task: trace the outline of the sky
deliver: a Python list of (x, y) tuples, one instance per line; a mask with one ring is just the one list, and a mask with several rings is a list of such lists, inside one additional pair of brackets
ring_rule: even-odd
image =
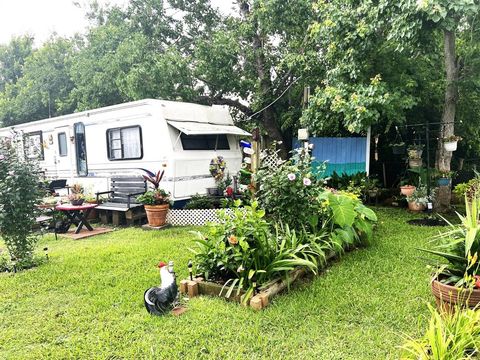
[[(86, 5), (90, 2), (87, 0), (0, 0), (0, 44), (4, 44), (9, 42), (12, 36), (27, 34), (34, 36), (36, 47), (48, 39), (52, 33), (56, 33), (61, 36), (70, 37), (77, 32), (84, 32), (87, 25), (87, 21), (84, 17)], [(228, 12), (232, 6), (233, 0), (211, 0), (212, 4), (218, 7), (224, 12)], [(129, 0), (97, 0), (101, 4), (109, 3), (124, 6)]]

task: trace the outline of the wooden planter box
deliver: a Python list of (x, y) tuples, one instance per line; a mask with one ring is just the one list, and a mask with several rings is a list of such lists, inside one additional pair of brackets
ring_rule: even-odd
[[(290, 286), (310, 273), (307, 269), (302, 267), (291, 271), (288, 277), (288, 281), (284, 278), (279, 278), (271, 282), (268, 287), (261, 288), (245, 305), (257, 310), (261, 310), (268, 306), (274, 297)], [(230, 298), (225, 296), (228, 290), (228, 286), (223, 289), (223, 285), (217, 283), (206, 281), (201, 277), (197, 277), (192, 280), (187, 279), (180, 282), (180, 292), (191, 298), (201, 295), (204, 295), (220, 297), (227, 300), (241, 303), (241, 296), (245, 293), (242, 289), (237, 296), (237, 289), (233, 290)], [(332, 253), (325, 258), (328, 267), (328, 262), (337, 256), (333, 253)]]

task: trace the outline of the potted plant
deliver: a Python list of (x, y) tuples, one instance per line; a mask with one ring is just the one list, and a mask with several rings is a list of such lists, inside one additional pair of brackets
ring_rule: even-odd
[(400, 186), (400, 190), (401, 194), (407, 197), (412, 195), (416, 188), (414, 185), (406, 184)]
[(417, 168), (422, 166), (422, 161), (421, 156), (418, 150), (416, 149), (412, 149), (408, 151), (408, 159), (410, 168)]
[(214, 179), (217, 186), (211, 188), (207, 188), (207, 193), (210, 195), (223, 195), (223, 190), (221, 194), (219, 189), (222, 185), (225, 174), (226, 162), (222, 156), (217, 156), (211, 160), (209, 168), (210, 173)]
[(480, 204), (480, 199), (478, 195), (471, 199), (465, 196), (466, 212), (465, 217), (457, 213), (460, 220), (460, 225), (450, 225), (450, 229), (436, 236), (431, 240), (434, 244), (434, 249), (422, 249), (422, 251), (438, 256), (443, 260), (434, 263), (435, 270), (431, 285), (438, 309), (453, 312), (456, 306), (474, 308), (480, 303), (480, 216), (479, 212)]
[(453, 177), (454, 172), (450, 171), (440, 171), (438, 172), (437, 185), (440, 186), (449, 186), (451, 181), (452, 175)]
[(85, 198), (83, 185), (76, 183), (70, 187), (70, 195), (69, 193), (68, 198), (73, 206), (81, 206), (84, 202)]
[(411, 195), (407, 196), (408, 206), (409, 210), (414, 211), (416, 212), (425, 210), (426, 207), (430, 199), (430, 198), (427, 193), (427, 188), (423, 185), (420, 184), (414, 191)]
[(403, 142), (395, 143), (391, 145), (393, 154), (396, 155), (401, 155), (405, 153), (406, 147), (404, 142), (402, 141)]
[(408, 153), (410, 158), (410, 154), (412, 154), (414, 158), (421, 158), (423, 153), (423, 145), (418, 144), (415, 144), (408, 146)]
[(160, 170), (155, 174), (147, 171), (148, 175), (143, 175), (144, 179), (152, 185), (154, 188), (137, 197), (137, 200), (144, 205), (149, 225), (153, 227), (159, 227), (165, 225), (167, 213), (170, 206), (170, 194), (164, 190), (159, 188), (159, 185), (164, 175), (164, 170)]
[(463, 139), (459, 136), (453, 135), (442, 139), (443, 140), (444, 150), (452, 152), (457, 150), (457, 145), (459, 140), (460, 141)]

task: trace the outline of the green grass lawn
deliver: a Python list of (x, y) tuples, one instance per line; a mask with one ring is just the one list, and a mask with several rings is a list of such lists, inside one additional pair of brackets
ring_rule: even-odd
[(0, 274), (0, 359), (37, 359), (41, 358), (124, 359), (142, 358), (163, 359), (287, 358), (298, 359), (393, 359), (398, 357), (398, 346), (403, 343), (403, 334), (415, 336), (421, 333), (428, 312), (425, 303), (432, 300), (428, 287), (429, 273), (416, 248), (424, 246), (429, 236), (438, 232), (438, 228), (423, 228), (410, 226), (404, 222), (413, 217), (402, 210), (378, 210), (379, 222), (374, 241), (370, 247), (352, 252), (333, 264), (321, 276), (279, 297), (264, 311), (258, 312), (218, 299), (202, 297), (188, 301), (188, 311), (182, 316), (151, 317), (143, 307), (143, 294), (145, 289), (160, 282), (155, 264), (160, 260), (174, 260), (179, 279), (187, 277), (188, 247), (192, 245), (192, 238), (187, 229), (175, 228), (159, 232), (148, 232), (133, 228), (78, 241), (44, 238), (39, 248), (48, 243), (51, 260), (45, 265), (17, 274)]

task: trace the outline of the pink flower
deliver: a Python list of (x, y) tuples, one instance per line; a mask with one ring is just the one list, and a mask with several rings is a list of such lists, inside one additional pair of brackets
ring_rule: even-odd
[(0, 155), (0, 161), (4, 160), (5, 158), (5, 156), (4, 155)]
[(287, 176), (290, 181), (294, 181), (296, 179), (296, 175), (293, 173), (289, 173)]
[(303, 184), (306, 186), (310, 186), (311, 184), (311, 180), (308, 178), (303, 178)]

